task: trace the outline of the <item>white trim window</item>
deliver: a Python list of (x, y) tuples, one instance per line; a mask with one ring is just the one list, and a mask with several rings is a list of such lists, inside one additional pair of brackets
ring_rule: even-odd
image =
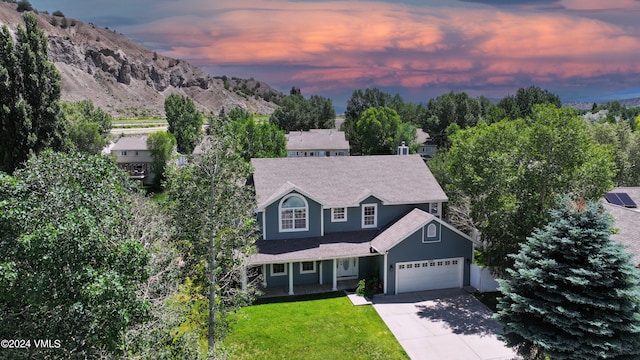
[(316, 262), (314, 261), (303, 261), (305, 262), (300, 262), (300, 274), (305, 274), (316, 273)]
[(347, 208), (343, 207), (339, 207), (341, 208), (331, 208), (331, 222), (346, 222), (347, 220)]
[(377, 204), (362, 204), (362, 220), (361, 222), (362, 228), (373, 228), (377, 227)]
[(439, 234), (438, 230), (438, 225), (435, 223), (431, 223), (422, 228), (423, 234), (422, 242), (425, 243), (431, 243), (440, 242), (441, 240), (440, 234)]
[(283, 232), (308, 231), (308, 204), (305, 198), (296, 194), (291, 194), (282, 199), (279, 205), (279, 231)]
[(270, 264), (270, 275), (273, 276), (283, 276), (287, 275), (287, 264), (285, 263), (277, 263), (273, 264)]

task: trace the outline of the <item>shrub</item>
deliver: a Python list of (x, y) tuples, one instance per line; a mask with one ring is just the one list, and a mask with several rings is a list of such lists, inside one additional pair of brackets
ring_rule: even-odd
[(53, 12), (52, 15), (58, 17), (65, 17), (65, 15), (59, 10), (57, 10)]
[(31, 11), (33, 10), (33, 6), (31, 4), (28, 0), (21, 0), (16, 4), (18, 4), (17, 9), (18, 12)]

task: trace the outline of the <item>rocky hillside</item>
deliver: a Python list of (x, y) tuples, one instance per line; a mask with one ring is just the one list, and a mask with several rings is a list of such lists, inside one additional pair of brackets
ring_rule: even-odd
[[(242, 79), (210, 76), (200, 69), (182, 60), (162, 56), (131, 41), (122, 35), (111, 30), (60, 16), (38, 13), (39, 23), (49, 38), (49, 57), (56, 65), (62, 76), (62, 99), (68, 101), (91, 99), (94, 103), (115, 116), (164, 116), (164, 98), (173, 93), (190, 96), (203, 113), (218, 113), (223, 107), (228, 110), (239, 106), (257, 114), (270, 114), (283, 94), (264, 83), (251, 79)], [(17, 4), (0, 2), (0, 24), (6, 24), (11, 29), (22, 23), (21, 14), (16, 10)]]

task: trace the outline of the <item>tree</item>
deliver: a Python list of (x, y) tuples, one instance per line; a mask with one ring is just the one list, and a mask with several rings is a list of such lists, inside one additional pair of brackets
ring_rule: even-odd
[(26, 27), (18, 26), (15, 44), (7, 26), (3, 25), (0, 31), (0, 139), (0, 171), (11, 173), (26, 162), (31, 152), (37, 154), (46, 148), (63, 149), (65, 128), (58, 101), (60, 97), (60, 76), (53, 63), (48, 60), (47, 39), (42, 30), (37, 25), (37, 18), (31, 13), (24, 13), (23, 18)]
[(481, 234), (487, 263), (499, 274), (511, 264), (507, 255), (516, 252), (519, 246), (534, 229), (540, 227), (548, 221), (548, 212), (555, 204), (556, 195), (568, 193), (580, 194), (588, 199), (596, 199), (612, 187), (615, 169), (611, 154), (606, 147), (594, 144), (587, 125), (574, 109), (549, 106), (536, 106), (531, 119), (505, 120), (489, 125), (482, 122), (475, 127), (459, 130), (449, 136), (453, 143), (446, 157), (450, 183), (447, 191), (453, 204), (466, 198), (471, 205), (469, 216)]
[[(361, 148), (357, 149), (359, 154), (367, 155), (382, 154), (394, 154), (396, 147), (401, 144), (395, 142), (398, 140), (398, 130), (401, 124), (399, 116), (393, 109), (386, 107), (373, 107), (364, 111), (356, 124), (354, 131), (354, 136), (357, 140), (357, 144), (361, 144)], [(415, 133), (415, 127), (413, 132)]]
[(476, 125), (478, 121), (482, 118), (483, 108), (479, 100), (470, 97), (464, 92), (458, 93), (450, 92), (429, 101), (427, 105), (422, 125), (423, 130), (429, 133), (439, 146), (444, 146), (448, 145), (448, 140), (446, 134), (446, 130), (450, 125), (455, 123), (461, 128), (465, 128)]
[(266, 122), (257, 123), (252, 117), (234, 110), (229, 112), (229, 116), (232, 120), (225, 125), (225, 130), (234, 140), (235, 152), (241, 156), (246, 162), (250, 162), (251, 158), (278, 157), (286, 157), (287, 153), (287, 141), (284, 131), (279, 129), (277, 125)]
[(172, 94), (165, 99), (164, 107), (168, 123), (168, 131), (175, 136), (177, 143), (177, 149), (180, 154), (191, 154), (196, 145), (201, 141), (202, 133), (203, 117), (196, 108), (194, 103), (189, 97)]
[(197, 325), (208, 330), (209, 351), (215, 351), (215, 343), (223, 338), (228, 324), (228, 315), (239, 307), (249, 304), (256, 292), (255, 284), (249, 281), (243, 287), (243, 275), (246, 269), (248, 257), (256, 252), (254, 244), (258, 233), (257, 223), (254, 215), (255, 199), (246, 183), (251, 173), (251, 165), (242, 160), (240, 156), (232, 151), (234, 139), (224, 131), (224, 125), (211, 126), (214, 131), (202, 144), (203, 154), (194, 155), (187, 165), (169, 168), (166, 190), (171, 206), (170, 211), (176, 231), (174, 242), (183, 256), (186, 276), (192, 289), (193, 307), (196, 311), (200, 307), (209, 308), (207, 319)]
[(38, 349), (32, 344), (32, 353), (21, 348), (14, 354), (3, 348), (3, 355), (12, 358), (97, 358), (106, 354), (121, 355), (120, 347), (122, 331), (144, 319), (146, 304), (135, 296), (139, 287), (148, 277), (146, 270), (148, 255), (138, 239), (131, 203), (134, 189), (127, 176), (108, 158), (81, 153), (67, 154), (47, 150), (29, 160), (24, 169), (17, 170), (12, 176), (0, 173), (0, 286), (3, 290), (0, 294), (0, 339), (56, 339), (60, 341), (60, 348)]
[(527, 88), (519, 88), (515, 96), (508, 96), (504, 98), (498, 103), (498, 107), (502, 108), (510, 119), (525, 118), (531, 116), (535, 105), (546, 104), (550, 104), (560, 108), (562, 105), (560, 98), (556, 95), (548, 91), (536, 86), (530, 86)]
[(286, 131), (294, 131), (335, 127), (335, 111), (331, 100), (314, 94), (309, 100), (304, 98), (299, 89), (294, 87), (291, 91), (291, 94), (282, 98), (280, 105), (270, 116), (269, 122)]
[(617, 174), (614, 180), (617, 186), (640, 186), (640, 133), (636, 132), (632, 132), (628, 122), (621, 122), (613, 123), (605, 122), (603, 123), (595, 124), (591, 126), (592, 135), (595, 142), (605, 146), (609, 146), (612, 152), (616, 166)]
[(539, 359), (567, 359), (576, 360), (636, 358), (640, 357), (640, 273), (630, 261), (631, 255), (625, 252), (621, 245), (612, 242), (610, 235), (613, 231), (611, 215), (604, 213), (601, 203), (581, 200), (572, 201), (565, 197), (551, 213), (551, 221), (543, 228), (536, 229), (513, 257), (515, 261), (512, 269), (508, 269), (509, 279), (500, 281), (500, 290), (503, 295), (498, 302), (498, 311), (495, 316), (505, 327), (504, 338), (509, 346), (516, 348), (524, 356)]
[(85, 152), (95, 154), (99, 154), (104, 147), (106, 146), (112, 125), (112, 117), (100, 108), (95, 106), (91, 100), (83, 100), (75, 103), (61, 102), (62, 111), (67, 122), (68, 141), (67, 146), (70, 150)]
[(157, 132), (150, 135), (147, 139), (147, 146), (151, 154), (152, 160), (151, 169), (154, 175), (153, 183), (154, 187), (159, 188), (166, 178), (165, 169), (173, 154), (176, 144), (176, 139), (170, 132)]
[(18, 6), (17, 9), (18, 12), (33, 11), (33, 7), (31, 3), (27, 0), (21, 0), (17, 2)]

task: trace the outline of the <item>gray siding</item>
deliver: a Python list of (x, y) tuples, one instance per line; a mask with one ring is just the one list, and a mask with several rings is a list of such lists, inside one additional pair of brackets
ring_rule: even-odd
[[(445, 226), (441, 226), (441, 241), (432, 243), (422, 243), (422, 228), (415, 233), (391, 249), (388, 254), (387, 263), (387, 290), (389, 294), (394, 294), (395, 290), (395, 273), (396, 263), (401, 262), (463, 257), (465, 258), (463, 265), (464, 271), (463, 285), (469, 285), (469, 265), (465, 259), (472, 260), (473, 248), (472, 242), (467, 239), (454, 232)], [(394, 271), (389, 271), (390, 265), (394, 265)]]
[(281, 198), (271, 204), (265, 209), (266, 213), (266, 229), (267, 231), (265, 240), (278, 239), (304, 238), (309, 237), (317, 237), (321, 236), (321, 206), (316, 202), (300, 194), (296, 194), (306, 199), (309, 207), (308, 211), (309, 229), (306, 231), (284, 232), (279, 232), (279, 206)]
[(353, 207), (347, 208), (347, 222), (331, 222), (331, 209), (323, 209), (324, 213), (325, 233), (352, 231), (362, 230), (362, 204), (377, 204), (378, 217), (377, 220), (377, 228), (383, 228), (393, 221), (406, 214), (416, 207), (429, 213), (429, 204), (390, 205), (382, 205), (381, 201), (371, 196), (361, 202), (359, 207)]

